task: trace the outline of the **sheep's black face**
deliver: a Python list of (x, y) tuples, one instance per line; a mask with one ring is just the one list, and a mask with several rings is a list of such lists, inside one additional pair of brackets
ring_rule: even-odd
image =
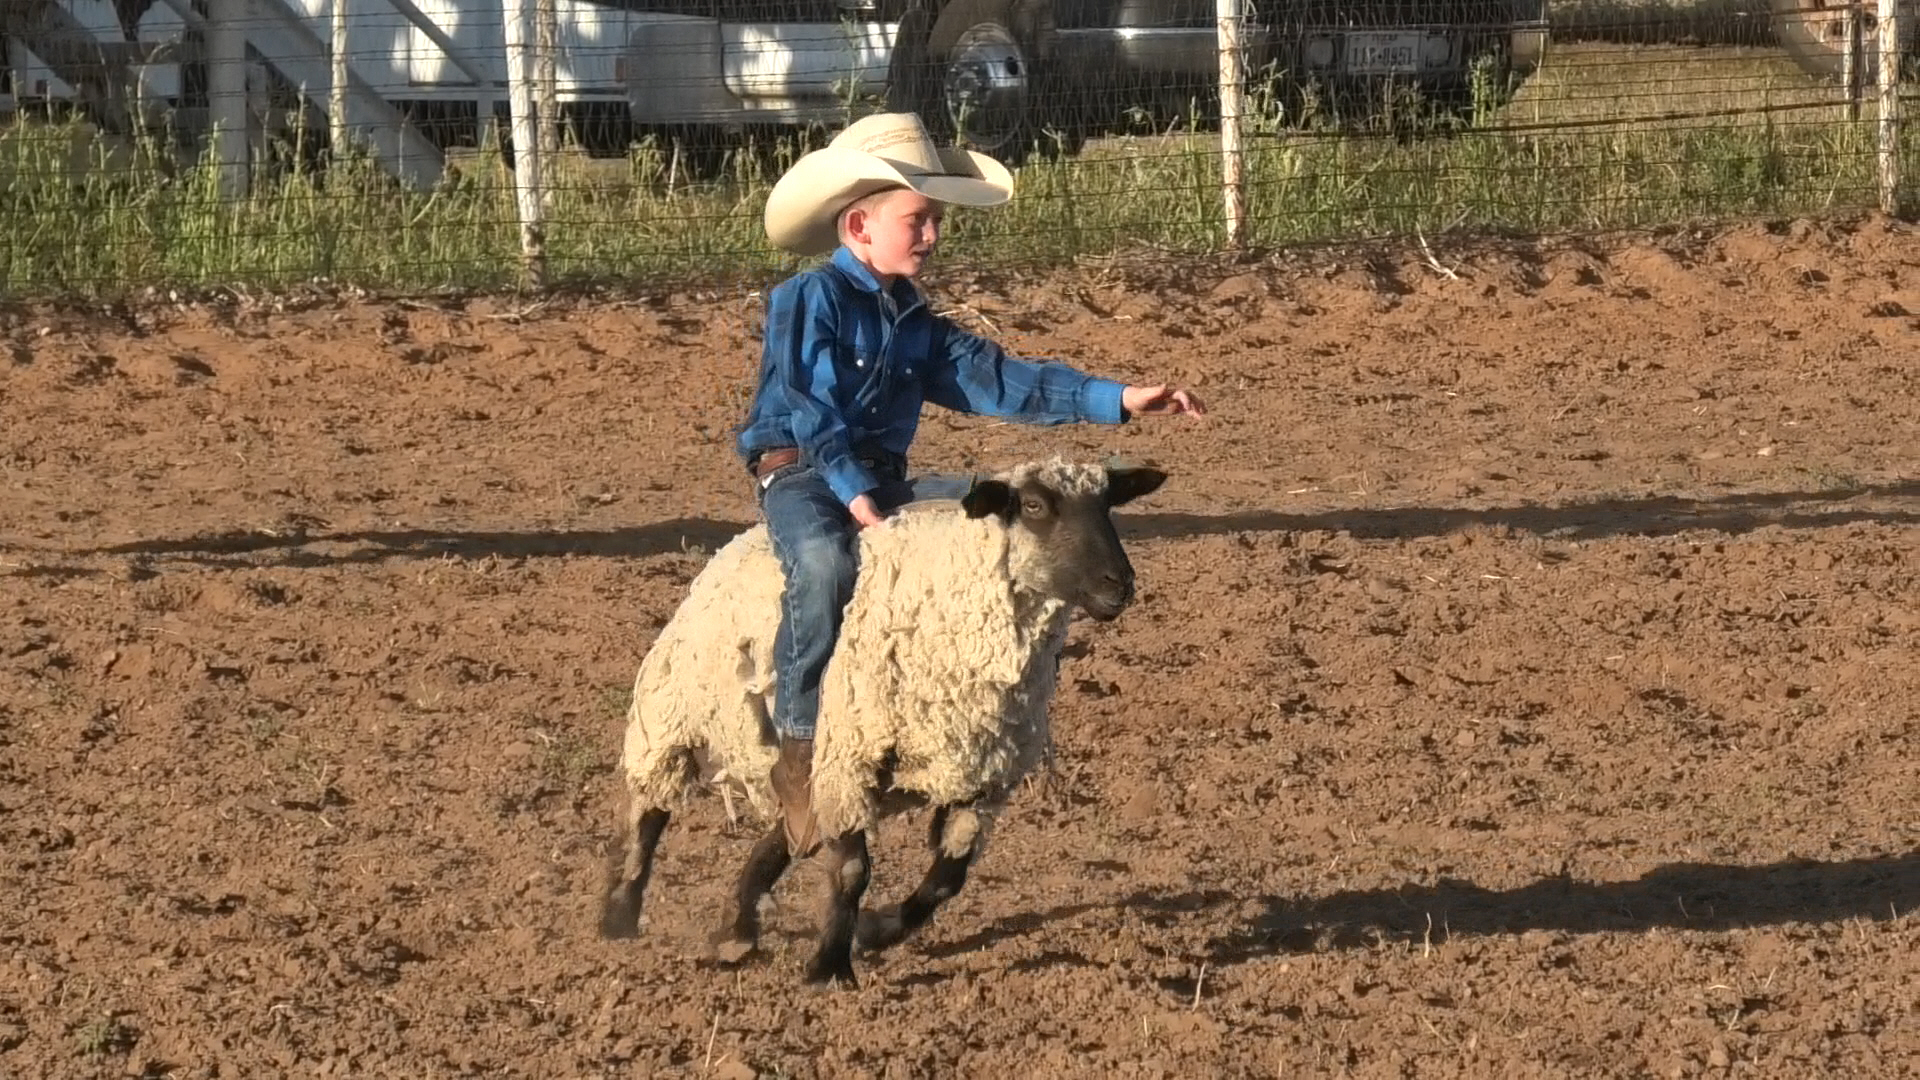
[(1035, 480), (1014, 486), (998, 480), (980, 482), (962, 501), (970, 517), (995, 515), (1029, 533), (1038, 555), (1021, 574), (1026, 585), (1082, 610), (1100, 621), (1109, 621), (1121, 614), (1134, 598), (1134, 572), (1113, 523), (1110, 510), (1160, 488), (1168, 474), (1148, 467), (1107, 468), (1105, 489), (1088, 493), (1066, 493)]

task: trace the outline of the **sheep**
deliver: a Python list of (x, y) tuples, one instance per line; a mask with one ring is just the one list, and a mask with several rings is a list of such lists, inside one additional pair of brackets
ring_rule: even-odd
[[(960, 501), (912, 504), (859, 535), (860, 571), (821, 689), (812, 781), (813, 812), (827, 867), (827, 914), (806, 974), (809, 984), (856, 986), (851, 950), (877, 952), (905, 940), (960, 890), (997, 812), (1023, 778), (1052, 751), (1048, 712), (1069, 618), (1078, 609), (1103, 622), (1117, 618), (1134, 600), (1134, 574), (1109, 512), (1162, 486), (1168, 475), (1155, 467), (1074, 463), (1057, 459), (1026, 463), (974, 484)], [(800, 852), (791, 852), (768, 777), (779, 751), (771, 722), (772, 656), (783, 578), (762, 525), (730, 540), (703, 569), (639, 666), (627, 718), (622, 758), (627, 804), (622, 826), (624, 857), (603, 900), (601, 933), (611, 938), (635, 936), (658, 842), (679, 799), (702, 783), (720, 786), (773, 823), (752, 848), (711, 945), (720, 963), (735, 964), (757, 951), (760, 903)], [(917, 806), (931, 806), (932, 865), (909, 898), (876, 911), (859, 909), (871, 871), (866, 837), (883, 818)]]

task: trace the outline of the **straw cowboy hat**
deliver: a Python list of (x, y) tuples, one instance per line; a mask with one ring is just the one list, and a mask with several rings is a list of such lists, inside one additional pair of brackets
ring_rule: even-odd
[(825, 254), (838, 246), (837, 216), (851, 202), (887, 188), (908, 187), (938, 202), (985, 208), (1006, 202), (1013, 193), (1012, 173), (996, 159), (967, 149), (937, 149), (918, 116), (911, 113), (878, 113), (856, 120), (825, 147), (802, 156), (776, 183), (766, 203), (764, 218), (768, 238), (777, 246), (800, 255)]

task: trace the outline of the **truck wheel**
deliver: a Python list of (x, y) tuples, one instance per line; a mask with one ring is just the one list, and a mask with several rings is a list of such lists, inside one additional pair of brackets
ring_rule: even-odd
[(1052, 83), (1041, 75), (1051, 27), (1046, 15), (1049, 0), (952, 0), (936, 18), (926, 40), (924, 77), (919, 80), (922, 118), (937, 138), (957, 142), (1013, 166), (1023, 162), (1036, 144), (1050, 141), (1041, 128), (1041, 94)]
[[(1848, 43), (1846, 9), (1839, 6), (1828, 6), (1820, 0), (1772, 0), (1772, 21), (1776, 39), (1802, 70), (1814, 76), (1837, 79), (1844, 75)], [(1878, 21), (1874, 11), (1862, 12), (1861, 31), (1860, 79), (1863, 85), (1870, 87), (1876, 83), (1879, 62)], [(1902, 2), (1901, 54), (1912, 51), (1916, 38), (1910, 13), (1919, 13), (1914, 5)]]
[(890, 111), (921, 113), (923, 123), (932, 124), (934, 111), (938, 108), (941, 82), (939, 67), (933, 63), (928, 51), (928, 40), (934, 20), (926, 7), (916, 0), (905, 9), (897, 26), (888, 79), (887, 106)]

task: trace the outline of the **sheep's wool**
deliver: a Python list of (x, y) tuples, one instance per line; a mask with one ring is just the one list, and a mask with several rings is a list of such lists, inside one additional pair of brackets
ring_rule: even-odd
[[(913, 504), (880, 526), (861, 532), (860, 574), (822, 685), (814, 755), (814, 805), (823, 836), (873, 826), (878, 814), (871, 785), (891, 753), (893, 787), (923, 794), (936, 803), (975, 801), (990, 810), (1051, 750), (1047, 713), (1068, 623), (1064, 606), (1017, 590), (1016, 580), (1033, 553), (1022, 542), (1029, 534), (992, 517), (969, 519), (952, 503)], [(634, 812), (675, 804), (694, 774), (690, 751), (705, 746), (710, 763), (765, 817), (777, 812), (766, 778), (779, 753), (770, 717), (774, 688), (772, 653), (783, 583), (764, 525), (746, 531), (723, 547), (693, 581), (687, 597), (661, 632), (636, 675), (622, 758)], [(1066, 493), (1099, 492), (1107, 481), (1103, 468), (1057, 460), (1021, 466), (997, 477), (1016, 486), (1032, 478)]]
[(878, 815), (871, 788), (878, 765), (892, 752), (892, 786), (923, 794), (936, 803), (1001, 800), (1051, 745), (1046, 715), (1067, 618), (1062, 604), (1017, 596), (1008, 565), (1019, 556), (1010, 540), (1026, 534), (992, 518), (972, 520), (948, 510), (902, 513), (886, 529), (874, 530), (863, 551), (863, 567), (834, 656), (824, 675), (814, 754), (814, 808), (823, 836), (873, 826)]
[(1101, 494), (1107, 489), (1108, 475), (1105, 467), (1097, 464), (1071, 461), (1058, 457), (1042, 461), (1021, 463), (998, 477), (1016, 488), (1030, 481), (1037, 481), (1065, 496), (1089, 496)]
[(646, 808), (675, 806), (694, 774), (690, 751), (702, 747), (722, 775), (717, 778), (744, 793), (753, 809), (770, 816), (775, 803), (765, 778), (779, 755), (770, 716), (773, 689), (772, 646), (778, 623), (782, 576), (765, 527), (756, 525), (724, 545), (693, 580), (687, 595), (658, 635), (636, 673), (624, 739), (623, 766), (635, 816)]

